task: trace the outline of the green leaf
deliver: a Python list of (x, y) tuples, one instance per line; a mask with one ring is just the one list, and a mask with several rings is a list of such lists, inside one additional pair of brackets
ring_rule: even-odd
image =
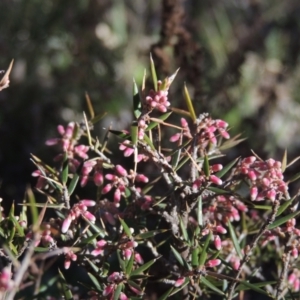
[(59, 270), (58, 270), (60, 278), (61, 278), (61, 281), (60, 281), (62, 285), (63, 291), (63, 293), (65, 297), (65, 299), (70, 300), (74, 299), (73, 298), (73, 296), (71, 290), (67, 284), (65, 279), (61, 271)]
[(206, 239), (204, 243), (204, 245), (201, 251), (202, 251), (199, 259), (199, 267), (204, 266), (205, 262), (207, 257), (208, 247), (210, 243), (212, 235), (211, 231), (206, 237)]
[(276, 215), (277, 216), (281, 215), (285, 210), (286, 212), (287, 207), (288, 209), (289, 207), (293, 202), (296, 196), (293, 197), (293, 198), (289, 200), (284, 202), (279, 208)]
[(86, 91), (85, 96), (88, 108), (90, 115), (91, 118), (94, 118), (94, 114), (95, 116), (93, 106), (90, 98), (87, 92)]
[(237, 158), (231, 162), (224, 167), (223, 168), (223, 169), (216, 173), (216, 176), (220, 178), (221, 178), (232, 169), (232, 167), (236, 164), (239, 159), (240, 158)]
[(118, 300), (122, 290), (123, 286), (124, 285), (120, 283), (119, 285), (118, 283), (118, 285), (114, 292), (114, 296), (113, 298), (114, 300)]
[(218, 294), (224, 296), (225, 294), (213, 284), (210, 281), (203, 277), (201, 277), (201, 282), (206, 286)]
[(136, 269), (131, 272), (130, 276), (133, 276), (138, 275), (142, 273), (148, 269), (152, 265), (156, 262), (156, 260), (160, 258), (160, 257), (153, 259), (149, 261), (143, 265)]
[(124, 231), (129, 238), (131, 238), (132, 234), (129, 227), (128, 226), (123, 219), (119, 218), (119, 219)]
[(101, 113), (92, 118), (90, 121), (91, 124), (95, 124), (105, 117), (105, 116), (107, 113), (108, 112), (105, 112)]
[(137, 121), (133, 121), (131, 125), (131, 140), (134, 146), (136, 146), (138, 141), (138, 125)]
[(38, 210), (36, 206), (36, 202), (35, 197), (30, 187), (28, 187), (27, 190), (27, 197), (29, 201), (31, 213), (32, 219), (33, 224), (37, 224), (38, 218)]
[(121, 138), (128, 140), (130, 139), (130, 136), (127, 131), (120, 131), (114, 130), (110, 130), (108, 131), (115, 135)]
[(144, 135), (144, 141), (147, 142), (145, 143), (149, 145), (151, 149), (155, 151), (156, 150), (152, 142), (149, 137), (145, 134)]
[(124, 273), (125, 271), (126, 273), (126, 266), (125, 262), (121, 257), (121, 251), (119, 248), (116, 253), (117, 253), (117, 255), (120, 267)]
[(179, 70), (179, 68), (170, 76), (165, 78), (162, 83), (160, 87), (160, 90), (168, 90), (175, 78)]
[(231, 194), (231, 192), (223, 189), (211, 186), (207, 187), (207, 189), (217, 194), (217, 195), (220, 194)]
[(97, 273), (99, 273), (100, 270), (98, 266), (91, 261), (91, 260), (86, 257), (85, 258), (93, 270)]
[(157, 78), (154, 62), (152, 58), (152, 56), (150, 53), (150, 66), (152, 78), (153, 83), (154, 87), (154, 90), (157, 91), (158, 89)]
[(209, 161), (207, 155), (205, 155), (204, 158), (203, 170), (206, 177), (209, 177), (210, 175), (210, 170)]
[(198, 267), (199, 265), (199, 255), (200, 249), (199, 247), (195, 247), (194, 249), (193, 247), (192, 254), (192, 266), (194, 267)]
[(69, 171), (69, 164), (68, 155), (66, 151), (64, 154), (64, 156), (62, 170), (62, 183), (65, 185), (67, 183)]
[(93, 244), (96, 242), (96, 238), (101, 234), (98, 232), (94, 234), (93, 234), (90, 236), (81, 240), (79, 244), (80, 245), (86, 245), (91, 243)]
[(243, 287), (241, 286), (244, 286), (251, 290), (255, 291), (264, 295), (268, 295), (269, 296), (268, 292), (267, 292), (260, 288), (255, 284), (252, 284), (248, 282), (244, 281), (240, 281), (240, 284), (242, 285), (238, 285), (237, 289), (242, 290), (243, 290)]
[(180, 218), (180, 226), (183, 236), (184, 240), (188, 242), (189, 242), (189, 238), (188, 233), (183, 223), (182, 218)]
[(172, 155), (172, 159), (171, 164), (174, 170), (178, 165), (181, 154), (181, 149), (180, 149), (178, 150)]
[(171, 250), (173, 253), (175, 257), (181, 266), (184, 266), (184, 262), (182, 257), (178, 251), (171, 245), (170, 244)]
[(232, 241), (235, 249), (240, 259), (244, 258), (243, 257), (243, 255), (237, 238), (233, 227), (230, 221), (230, 219), (227, 223), (227, 225), (229, 229), (229, 231), (231, 238)]
[(282, 164), (281, 169), (283, 173), (286, 169), (287, 167), (287, 151), (286, 148), (282, 159)]
[(285, 223), (289, 220), (296, 217), (296, 216), (300, 214), (300, 211), (296, 211), (281, 218), (276, 220), (271, 224), (268, 227), (269, 230), (273, 229)]
[(141, 111), (142, 107), (141, 102), (137, 85), (134, 79), (133, 80), (133, 110), (135, 118), (138, 119), (140, 116), (142, 112)]
[(187, 88), (186, 85), (187, 84), (184, 84), (184, 88), (183, 95), (184, 93), (184, 98), (186, 102), (188, 110), (193, 121), (193, 123), (195, 123), (197, 118), (196, 117), (196, 116), (192, 102)]
[[(155, 121), (151, 121), (147, 127), (145, 131), (147, 132), (148, 131), (156, 127), (159, 123), (160, 122)], [(158, 120), (165, 121), (172, 113), (173, 112), (168, 112), (162, 115), (157, 118)]]
[(97, 290), (97, 291), (101, 291), (101, 287), (96, 277), (92, 274), (88, 272), (88, 276), (89, 276), (94, 285)]
[(69, 196), (71, 196), (75, 189), (77, 185), (79, 178), (79, 176), (76, 172), (73, 176), (73, 177), (70, 183), (69, 182), (68, 191)]
[(145, 232), (138, 234), (135, 236), (135, 240), (142, 240), (154, 237), (155, 235), (163, 233), (169, 231), (169, 229), (160, 229), (158, 230), (154, 230)]
[(102, 228), (100, 228), (96, 225), (87, 219), (85, 217), (85, 220), (93, 230), (97, 233), (102, 237), (103, 237), (107, 234), (106, 233)]
[(10, 215), (9, 218), (13, 223), (13, 224), (16, 229), (19, 236), (20, 237), (21, 237), (25, 236), (24, 232), (24, 228), (20, 226), (19, 222), (17, 220), (14, 215)]
[(129, 275), (130, 275), (130, 274), (132, 270), (132, 268), (134, 264), (134, 255), (132, 254), (130, 258), (127, 262), (126, 267), (126, 274)]

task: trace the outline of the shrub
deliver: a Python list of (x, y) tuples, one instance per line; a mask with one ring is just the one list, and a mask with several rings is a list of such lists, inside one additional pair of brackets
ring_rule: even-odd
[[(91, 102), (87, 97), (90, 118), (84, 114), (82, 123), (72, 122), (64, 126), (58, 125), (59, 137), (45, 141), (48, 146), (56, 146), (61, 151), (54, 159), (53, 167), (48, 165), (35, 156), (31, 158), (37, 169), (33, 174), (38, 179), (34, 190), (46, 200), (38, 204), (30, 187), (20, 213), (16, 217), (14, 204), (7, 215), (2, 214), (0, 233), (3, 242), (0, 251), (3, 266), (0, 277), (0, 288), (3, 299), (20, 299), (31, 293), (30, 299), (147, 299), (151, 297), (181, 299), (208, 299), (216, 295), (221, 299), (232, 299), (239, 294), (239, 300), (256, 292), (273, 299), (292, 298), (300, 289), (300, 273), (297, 269), (300, 231), (296, 223), (298, 198), (288, 194), (288, 184), (298, 178), (299, 174), (286, 181), (283, 174), (288, 165), (285, 154), (281, 162), (270, 159), (264, 160), (254, 153), (248, 157), (239, 157), (228, 163), (222, 164), (223, 152), (233, 148), (244, 140), (237, 136), (230, 138), (228, 124), (223, 120), (215, 119), (207, 113), (202, 113), (197, 117), (186, 86), (182, 89), (187, 111), (173, 107), (167, 93), (178, 72), (162, 81), (157, 80), (154, 63), (150, 60), (153, 89), (147, 91), (144, 77), (141, 90), (133, 83), (133, 121), (129, 131), (108, 129), (102, 142), (92, 135), (93, 125), (101, 119), (104, 115), (95, 116)], [(59, 264), (52, 268), (56, 274), (49, 276), (49, 268), (58, 257), (63, 257), (64, 265)], [(118, 148), (111, 152), (108, 142), (112, 135), (117, 137)], [(76, 265), (78, 278), (74, 281), (66, 270)], [(271, 263), (272, 269), (264, 267)]]

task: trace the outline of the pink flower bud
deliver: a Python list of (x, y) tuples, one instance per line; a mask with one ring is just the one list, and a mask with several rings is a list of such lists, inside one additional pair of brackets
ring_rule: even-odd
[(258, 191), (257, 187), (252, 187), (250, 190), (250, 196), (252, 201), (256, 200), (258, 195)]
[(62, 125), (58, 125), (57, 128), (58, 133), (63, 136), (65, 134), (65, 130), (63, 126)]
[(174, 285), (175, 287), (179, 287), (180, 286), (185, 282), (185, 278), (184, 277), (180, 277), (182, 278), (177, 279)]
[(114, 181), (117, 177), (115, 175), (111, 174), (106, 174), (105, 177), (107, 180)]
[(84, 211), (86, 212), (83, 212), (83, 216), (91, 222), (94, 223), (96, 221), (96, 217), (88, 211)]
[(216, 176), (215, 175), (211, 175), (210, 177), (210, 181), (215, 184), (217, 185), (221, 185), (222, 184), (222, 180)]
[(231, 264), (234, 270), (238, 270), (240, 265), (240, 260), (237, 258), (235, 258), (231, 260)]
[(119, 175), (124, 177), (127, 176), (127, 171), (120, 165), (116, 165), (116, 167), (115, 167), (117, 172)]
[(169, 142), (175, 142), (179, 140), (181, 135), (182, 134), (178, 133), (176, 134), (172, 136), (171, 136), (169, 140), (171, 141)]
[(267, 198), (271, 200), (272, 201), (274, 201), (276, 198), (276, 191), (273, 189), (272, 189), (268, 191), (267, 194)]
[(251, 164), (256, 161), (256, 157), (255, 156), (252, 156), (248, 157), (244, 159), (243, 158), (243, 163), (250, 164)]
[(292, 273), (288, 276), (288, 280), (289, 284), (291, 284), (292, 285), (296, 279), (297, 278), (295, 274), (296, 273)]
[(66, 138), (70, 138), (72, 137), (75, 125), (75, 124), (74, 122), (70, 122), (67, 127), (65, 131), (65, 136)]
[(106, 193), (110, 192), (111, 188), (112, 190), (112, 185), (111, 184), (107, 184), (102, 190), (102, 194), (106, 194)]
[(141, 174), (137, 174), (136, 176), (136, 180), (139, 182), (147, 183), (149, 180), (145, 175)]
[(68, 258), (67, 258), (64, 263), (64, 267), (66, 270), (69, 269), (71, 262), (72, 261)]
[(188, 123), (185, 118), (181, 118), (181, 125), (183, 128), (187, 128), (188, 127)]
[(107, 296), (112, 293), (114, 289), (114, 285), (112, 284), (113, 285), (108, 285), (108, 286), (104, 288), (106, 289), (104, 289), (102, 294), (104, 297)]
[(227, 233), (227, 231), (223, 226), (219, 225), (217, 227), (216, 225), (216, 230), (218, 233), (225, 234)]
[(221, 260), (219, 259), (211, 259), (213, 260), (209, 260), (206, 264), (207, 267), (213, 267), (217, 266), (221, 264)]
[(222, 247), (222, 245), (220, 237), (217, 235), (216, 235), (214, 239), (214, 244), (217, 250), (220, 250)]
[(228, 123), (225, 122), (225, 121), (218, 119), (215, 121), (217, 127), (220, 128), (227, 128), (228, 127)]
[(134, 258), (134, 260), (139, 264), (141, 265), (145, 262), (144, 261), (142, 257), (139, 253), (135, 253)]
[(144, 293), (140, 290), (139, 290), (136, 288), (130, 285), (128, 285), (131, 290), (136, 294), (138, 295), (142, 295)]
[(82, 187), (86, 186), (86, 185), (88, 181), (88, 176), (82, 176), (80, 183), (81, 188)]
[(90, 207), (97, 205), (95, 204), (97, 203), (93, 200), (84, 199), (79, 202), (79, 203), (85, 206)]
[(291, 252), (291, 253), (293, 257), (294, 258), (298, 258), (298, 249), (297, 248), (293, 248)]
[(214, 172), (217, 172), (223, 169), (223, 168), (222, 164), (216, 164), (211, 166), (211, 170)]
[(128, 297), (122, 292), (121, 291), (119, 299), (122, 300), (128, 300)]
[(121, 193), (120, 189), (117, 188), (115, 191), (114, 196), (114, 202), (119, 203), (121, 199)]
[(104, 181), (104, 177), (102, 172), (95, 171), (97, 172), (94, 173), (93, 180), (96, 186), (100, 186), (102, 185)]
[(131, 258), (132, 254), (132, 250), (130, 249), (126, 249), (123, 251), (123, 255), (125, 259), (125, 260), (129, 260)]
[(62, 227), (61, 229), (62, 233), (66, 233), (68, 230), (71, 224), (72, 220), (72, 219), (69, 215), (63, 222)]
[(251, 169), (248, 173), (248, 176), (251, 181), (255, 181), (257, 178), (256, 173), (252, 170)]
[(96, 256), (105, 254), (104, 253), (104, 249), (98, 248), (96, 249), (94, 249), (91, 253), (91, 255)]
[(108, 276), (107, 280), (108, 282), (112, 282), (122, 280), (122, 275), (118, 272), (114, 272)]

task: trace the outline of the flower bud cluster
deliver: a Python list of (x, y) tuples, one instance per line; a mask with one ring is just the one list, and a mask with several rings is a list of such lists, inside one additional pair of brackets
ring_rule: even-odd
[(117, 208), (121, 199), (121, 197), (125, 191), (125, 187), (127, 186), (128, 182), (128, 180), (133, 180), (133, 179), (138, 182), (148, 183), (148, 179), (145, 175), (141, 174), (134, 174), (132, 173), (128, 174), (128, 173), (125, 168), (124, 168), (120, 165), (116, 165), (115, 168), (115, 174), (106, 174), (104, 178), (111, 182), (107, 184), (103, 187), (102, 192), (102, 194), (106, 194), (112, 190), (114, 188), (115, 188), (114, 197), (113, 196), (114, 202)]
[(147, 95), (145, 100), (147, 105), (148, 105), (151, 110), (154, 109), (154, 108), (163, 113), (167, 111), (167, 109), (170, 105), (170, 103), (168, 100), (168, 91), (167, 89), (163, 90), (159, 90), (162, 84), (161, 80), (157, 82), (158, 86), (158, 91), (150, 90), (149, 94)]
[(65, 269), (69, 269), (71, 262), (71, 261), (75, 261), (77, 260), (77, 256), (73, 251), (68, 248), (65, 247), (64, 249), (66, 250), (65, 257), (64, 267)]
[(73, 221), (77, 219), (81, 216), (94, 223), (96, 219), (96, 218), (93, 214), (88, 211), (87, 210), (88, 207), (96, 206), (96, 202), (92, 200), (82, 200), (78, 202), (80, 203), (75, 204), (69, 212), (67, 216), (64, 220), (61, 229), (62, 233), (66, 233), (68, 230), (72, 222)]
[[(210, 117), (204, 113), (197, 121), (198, 121), (195, 133), (197, 137), (197, 144), (200, 149), (206, 149), (210, 144), (217, 145), (217, 139), (218, 135), (226, 139), (228, 139), (231, 137), (227, 131), (228, 123), (220, 119), (214, 120)], [(182, 135), (188, 138), (188, 139), (192, 139), (193, 137), (187, 121), (183, 117), (181, 119), (182, 132), (174, 135), (170, 138), (170, 142), (175, 142), (179, 141)]]
[(13, 281), (11, 279), (11, 272), (9, 268), (7, 267), (5, 267), (1, 270), (0, 275), (0, 297), (2, 293), (2, 292), (6, 292), (10, 290), (13, 286)]
[[(134, 148), (132, 146), (130, 147), (131, 142), (128, 140), (126, 140), (120, 144), (119, 149), (122, 151), (124, 151), (124, 156), (127, 157), (131, 156), (134, 152)], [(137, 162), (139, 162), (143, 160), (147, 160), (147, 157), (143, 154), (138, 154), (137, 157)]]
[[(78, 145), (78, 141), (79, 137), (76, 133), (77, 127), (74, 122), (70, 122), (65, 128), (60, 124), (57, 129), (59, 133), (62, 137), (60, 138), (56, 138), (50, 139), (46, 141), (46, 145), (50, 146), (55, 145), (59, 145), (64, 153), (66, 153), (69, 160), (69, 165), (72, 172), (76, 171), (80, 164), (80, 161), (76, 158), (87, 159), (88, 157), (88, 153), (89, 147), (82, 144)], [(60, 161), (64, 158), (64, 154), (60, 154), (53, 159), (56, 161)]]
[(288, 282), (294, 292), (299, 292), (300, 290), (300, 273), (299, 269), (293, 269), (292, 273), (289, 274), (288, 278)]
[(214, 173), (219, 171), (223, 169), (223, 167), (221, 164), (218, 164), (210, 166), (210, 175), (208, 176), (207, 177), (204, 173), (204, 171), (201, 171), (202, 174), (193, 182), (192, 186), (193, 190), (197, 190), (205, 184), (211, 183), (213, 184), (220, 185), (222, 184), (222, 180), (220, 178), (213, 174)]
[(99, 158), (98, 160), (93, 160), (85, 161), (81, 170), (81, 179), (80, 183), (81, 187), (84, 187), (87, 183), (88, 182), (90, 173), (93, 171), (93, 181), (96, 186), (100, 186), (103, 184), (104, 180), (104, 178), (102, 166), (102, 162)]
[(281, 195), (285, 194), (288, 190), (287, 184), (283, 181), (284, 177), (282, 173), (281, 162), (270, 159), (265, 161), (259, 160), (254, 156), (245, 158), (241, 161), (236, 169), (235, 174), (242, 174), (246, 176), (250, 183), (250, 196), (252, 201), (261, 201), (267, 199), (273, 201)]

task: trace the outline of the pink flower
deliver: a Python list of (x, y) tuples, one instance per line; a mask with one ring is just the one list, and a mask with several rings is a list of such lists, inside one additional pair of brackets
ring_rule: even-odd
[(105, 247), (107, 244), (108, 243), (104, 240), (101, 240), (97, 242), (96, 245), (96, 249), (91, 252), (92, 255), (94, 256), (103, 255), (104, 253)]
[(217, 250), (220, 250), (222, 247), (222, 245), (220, 237), (217, 235), (216, 235), (214, 239), (214, 244)]
[(0, 290), (6, 291), (10, 290), (13, 286), (13, 281), (11, 279), (11, 273), (9, 268), (8, 267), (4, 267), (6, 268), (3, 268), (0, 274)]
[(175, 283), (174, 286), (177, 287), (181, 286), (185, 281), (185, 278), (183, 277), (179, 278), (178, 278)]
[(221, 264), (221, 260), (219, 259), (214, 259), (210, 260), (205, 264), (207, 268), (208, 267), (213, 267), (217, 266)]
[(87, 207), (95, 206), (96, 202), (92, 200), (89, 200), (85, 199), (78, 202), (78, 203), (74, 205), (67, 216), (64, 220), (61, 229), (62, 233), (66, 233), (68, 230), (73, 220), (75, 220), (81, 216), (82, 216), (93, 223), (95, 222), (96, 218), (95, 216), (88, 211), (87, 212)]

